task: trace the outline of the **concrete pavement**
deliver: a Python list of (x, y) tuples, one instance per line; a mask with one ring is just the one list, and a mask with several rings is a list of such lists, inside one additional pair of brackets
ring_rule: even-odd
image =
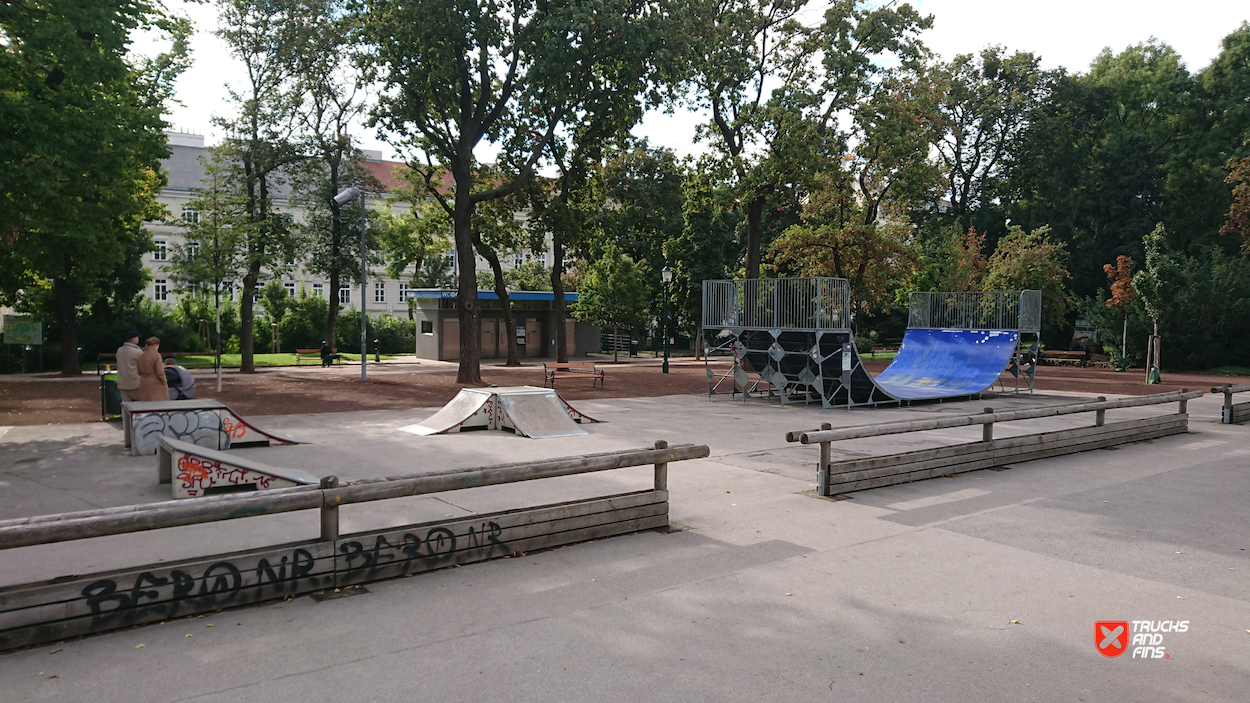
[[(840, 502), (812, 496), (816, 448), (784, 443), (785, 430), (835, 426), (1069, 402), (1075, 398), (1049, 395), (894, 409), (826, 411), (680, 396), (576, 403), (607, 423), (589, 426), (590, 436), (539, 441), (489, 432), (421, 438), (395, 429), (426, 417), (432, 409), (250, 418), (263, 427), (311, 439), (317, 444), (242, 450), (260, 461), (350, 479), (641, 446), (655, 439), (710, 444), (711, 458), (670, 466), (672, 533), (648, 532), (365, 586), (368, 593), (317, 602), (308, 597), (143, 627), (0, 655), (0, 701), (302, 701), (317, 700), (566, 701), (1243, 700), (1250, 681), (1250, 507), (1250, 427), (1218, 425), (1218, 397), (1190, 401), (1191, 433), (1123, 447), (862, 492)], [(1, 518), (167, 498), (155, 485), (155, 457), (125, 457), (116, 428), (95, 425), (15, 427), (0, 435)], [(309, 537), (316, 532), (316, 515), (292, 514), (0, 552), (0, 581), (7, 584)], [(642, 468), (344, 508), (360, 529), (645, 487), (651, 470)], [(1094, 649), (1094, 622), (1101, 620), (1189, 620), (1188, 632), (1164, 635), (1167, 659), (1104, 658)], [(977, 439), (977, 427), (835, 443), (833, 456), (864, 456)], [(999, 437), (1086, 424), (1087, 415), (996, 426)], [(1107, 421), (1175, 411), (1171, 405), (1109, 412)]]

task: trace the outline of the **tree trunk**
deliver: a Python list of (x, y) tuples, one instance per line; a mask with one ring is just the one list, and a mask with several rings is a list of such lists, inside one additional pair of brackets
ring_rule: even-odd
[(81, 375), (81, 368), (77, 350), (76, 308), (74, 302), (74, 292), (73, 285), (66, 279), (55, 279), (54, 284), (54, 291), (58, 323), (61, 337), (62, 376), (76, 376)]
[(765, 199), (761, 196), (757, 196), (747, 205), (746, 273), (746, 279), (752, 279), (759, 278), (759, 272), (761, 260), (762, 234), (762, 214), (765, 204)]
[(216, 386), (216, 392), (220, 393), (222, 389), (222, 360), (221, 356), (223, 348), (221, 334), (220, 291), (221, 289), (219, 281), (214, 286), (214, 300), (216, 343), (216, 350), (217, 354), (215, 366)]
[(253, 263), (243, 279), (242, 296), (240, 303), (240, 346), (241, 360), (240, 373), (255, 373), (254, 353), (254, 306), (253, 297), (259, 277), (259, 263)]
[[(1126, 359), (1127, 353), (1127, 314), (1125, 314), (1123, 322), (1122, 339), (1121, 358), (1122, 360)], [(1127, 368), (1127, 362), (1125, 361), (1125, 365)]]
[(480, 239), (475, 235), (475, 248), (490, 265), (494, 280), (494, 290), (501, 303), (505, 328), (503, 334), (507, 341), (507, 360), (505, 365), (509, 367), (521, 366), (518, 356), (518, 347), (515, 334), (515, 319), (512, 311), (501, 265), (498, 256), (494, 250), (483, 245)]
[(454, 212), (454, 228), (459, 275), (457, 301), (460, 341), (459, 360), (457, 384), (481, 384), (480, 362), (481, 358), (478, 303), (474, 252), (471, 227), (473, 204), (471, 200), (472, 178), (470, 169), (471, 155), (465, 154), (454, 173), (456, 184)]
[(556, 358), (558, 363), (568, 363), (566, 331), (564, 322), (567, 316), (562, 276), (564, 265), (564, 251), (562, 239), (558, 234), (554, 234), (552, 250), (553, 260), (550, 278), (553, 292), (553, 307), (556, 330)]
[(697, 327), (697, 333), (696, 338), (693, 342), (695, 353), (695, 360), (702, 360), (703, 344), (702, 334), (703, 330), (701, 319), (700, 320)]
[[(337, 267), (333, 267), (329, 278), (328, 307), (327, 321), (325, 332), (325, 341), (332, 349), (336, 347), (336, 328), (340, 310), (339, 295), (339, 288), (341, 280)], [(337, 256), (337, 250), (333, 253)]]

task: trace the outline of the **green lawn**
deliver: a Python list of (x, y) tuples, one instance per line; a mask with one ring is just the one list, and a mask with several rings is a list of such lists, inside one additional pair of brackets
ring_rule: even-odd
[[(254, 362), (257, 367), (271, 367), (296, 366), (296, 357), (295, 353), (261, 354), (254, 354)], [(186, 368), (213, 368), (213, 355), (200, 356), (178, 357), (177, 362)], [(238, 368), (241, 364), (241, 354), (233, 354), (227, 353), (222, 355), (223, 368)], [(320, 359), (305, 358), (300, 361), (301, 366), (320, 365)], [(359, 354), (342, 353), (342, 360), (359, 362)], [(404, 355), (382, 354), (380, 359), (390, 359), (409, 356)], [(89, 370), (95, 368), (94, 364), (84, 364), (84, 368)], [(369, 358), (371, 362), (374, 356), (370, 354)]]
[(1242, 376), (1250, 376), (1250, 367), (1236, 366), (1223, 366), (1211, 370), (1212, 373)]

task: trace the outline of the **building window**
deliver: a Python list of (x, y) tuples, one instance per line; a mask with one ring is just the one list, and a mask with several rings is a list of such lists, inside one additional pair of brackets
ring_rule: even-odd
[(385, 282), (375, 282), (374, 287), (374, 297), (375, 303), (386, 303), (386, 287)]
[(182, 219), (185, 224), (196, 224), (200, 222), (200, 213), (195, 209), (188, 207), (183, 207), (182, 212)]
[(168, 299), (168, 286), (167, 279), (154, 279), (154, 299), (163, 301)]
[(235, 296), (235, 285), (233, 281), (224, 281), (222, 284), (222, 288), (223, 296), (227, 299), (234, 300)]
[(408, 283), (402, 283), (402, 282), (398, 284), (398, 290), (399, 298), (400, 302), (405, 302), (408, 298), (408, 292), (410, 288)]
[(188, 258), (193, 259), (199, 256), (200, 248), (200, 242), (190, 242), (187, 246), (187, 252)]
[(347, 285), (341, 285), (339, 291), (339, 300), (340, 304), (351, 304), (351, 288)]
[(314, 297), (323, 298), (324, 296), (324, 287), (322, 283), (312, 283), (312, 294)]
[(154, 240), (155, 249), (151, 258), (155, 261), (166, 261), (167, 259), (168, 250), (167, 241), (163, 238)]
[(288, 296), (292, 298), (295, 297), (295, 282), (284, 282), (283, 285), (287, 292)]
[(431, 320), (421, 320), (421, 334), (433, 334), (433, 325)]
[(514, 269), (520, 268), (525, 262), (525, 256), (519, 253), (514, 256)]

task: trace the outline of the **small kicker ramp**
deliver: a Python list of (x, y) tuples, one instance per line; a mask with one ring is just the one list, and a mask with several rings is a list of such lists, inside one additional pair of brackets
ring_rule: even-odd
[(317, 478), (301, 470), (274, 467), (248, 460), (236, 454), (218, 451), (160, 435), (157, 439), (158, 447), (158, 484), (171, 483), (173, 499), (182, 499), (224, 493), (281, 488), (303, 485), (315, 485), (319, 483)]
[(133, 455), (150, 455), (156, 453), (158, 438), (164, 437), (187, 442), (211, 449), (223, 450), (244, 446), (285, 445), (308, 443), (302, 440), (257, 428), (227, 405), (211, 399), (194, 399), (167, 401), (127, 401), (122, 404), (123, 435), (125, 444)]
[(599, 422), (573, 408), (554, 390), (529, 386), (463, 389), (445, 406), (431, 417), (417, 424), (401, 427), (403, 431), (422, 436), (476, 429), (506, 429), (530, 438), (542, 438), (583, 435), (588, 433), (577, 425), (586, 422)]

